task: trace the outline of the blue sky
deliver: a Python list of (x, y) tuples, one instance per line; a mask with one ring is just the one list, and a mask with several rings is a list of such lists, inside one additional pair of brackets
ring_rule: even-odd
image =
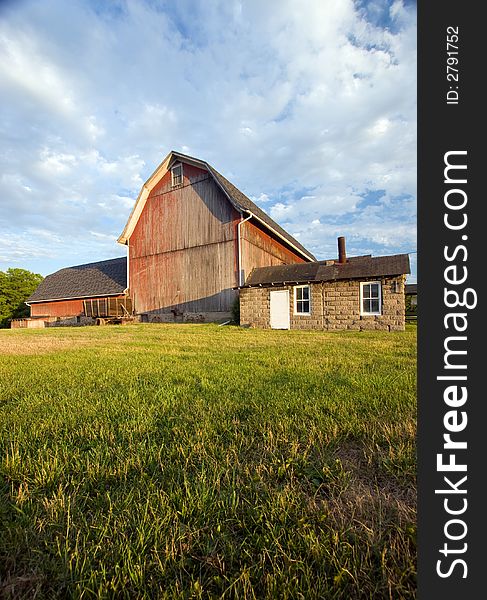
[(0, 3), (0, 124), (2, 140), (0, 151), (0, 270), (19, 266), (45, 275), (65, 266), (125, 255), (125, 248), (116, 243), (141, 187), (170, 149), (178, 150), (208, 161), (321, 259), (336, 257), (336, 237), (346, 235), (348, 255), (368, 253), (379, 255), (410, 252), (413, 273), (409, 280), (416, 281), (416, 8), (413, 2), (394, 1), (308, 0), (299, 1), (131, 0), (104, 2), (73, 0), (21, 0)]

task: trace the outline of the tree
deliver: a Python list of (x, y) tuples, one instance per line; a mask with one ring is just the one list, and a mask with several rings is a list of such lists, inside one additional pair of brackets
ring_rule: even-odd
[(7, 327), (10, 319), (29, 316), (29, 307), (24, 303), (27, 299), (36, 289), (43, 279), (42, 275), (33, 273), (27, 270), (15, 268), (9, 268), (6, 272), (0, 271), (0, 327)]

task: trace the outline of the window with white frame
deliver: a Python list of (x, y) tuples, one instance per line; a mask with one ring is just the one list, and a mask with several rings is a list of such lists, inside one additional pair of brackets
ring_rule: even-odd
[(183, 180), (183, 167), (182, 163), (178, 163), (171, 168), (172, 185), (173, 187), (182, 184)]
[(302, 286), (296, 286), (294, 289), (294, 312), (296, 315), (305, 314), (310, 314), (310, 285), (304, 285)]
[(363, 315), (381, 315), (381, 286), (380, 282), (360, 282), (360, 291), (361, 313)]

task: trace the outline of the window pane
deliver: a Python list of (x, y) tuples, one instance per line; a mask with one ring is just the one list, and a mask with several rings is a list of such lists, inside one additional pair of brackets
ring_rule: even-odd
[(296, 308), (296, 314), (303, 313), (310, 313), (310, 286), (304, 286), (295, 288)]
[(296, 296), (297, 300), (308, 300), (309, 298), (309, 287), (307, 286), (305, 287), (300, 287), (296, 288)]
[(362, 313), (367, 314), (381, 314), (380, 297), (380, 283), (374, 283), (365, 283), (361, 284), (362, 300)]
[(182, 181), (182, 165), (179, 165), (172, 168), (172, 179), (173, 177), (172, 183), (173, 185), (177, 185), (181, 183)]
[(298, 300), (296, 303), (296, 312), (299, 313), (309, 313), (310, 311), (310, 305), (309, 300)]

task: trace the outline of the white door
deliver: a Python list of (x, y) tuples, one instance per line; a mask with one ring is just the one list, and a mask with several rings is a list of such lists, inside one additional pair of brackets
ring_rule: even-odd
[(272, 329), (290, 329), (290, 315), (289, 290), (282, 290), (280, 291), (270, 291), (270, 324)]

